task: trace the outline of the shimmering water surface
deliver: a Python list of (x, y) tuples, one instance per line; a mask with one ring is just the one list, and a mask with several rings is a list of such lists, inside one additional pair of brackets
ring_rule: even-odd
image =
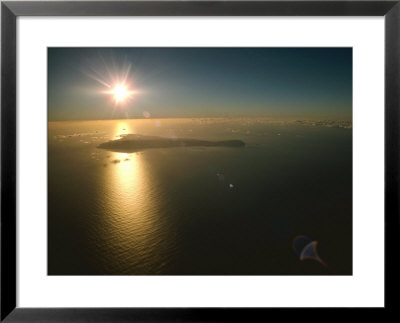
[[(65, 122), (49, 122), (48, 135), (48, 274), (56, 275), (255, 275), (352, 274), (352, 128), (344, 128), (342, 124), (283, 122), (255, 119), (238, 118), (234, 119), (160, 119)], [(214, 140), (240, 139), (246, 143), (246, 147), (184, 147), (149, 149), (133, 153), (118, 153), (96, 148), (99, 144), (131, 133), (169, 137)], [(327, 266), (311, 261), (301, 261), (293, 250), (293, 240), (301, 234), (318, 241), (318, 254)]]

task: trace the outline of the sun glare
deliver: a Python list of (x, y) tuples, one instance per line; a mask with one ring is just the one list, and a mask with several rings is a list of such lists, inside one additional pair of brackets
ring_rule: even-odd
[(123, 84), (116, 84), (112, 90), (109, 93), (113, 95), (114, 99), (117, 104), (120, 103), (124, 102), (127, 99), (135, 92), (131, 90), (129, 90), (127, 86)]
[(137, 94), (142, 93), (134, 85), (133, 79), (131, 73), (131, 65), (125, 62), (118, 66), (108, 66), (102, 58), (102, 62), (96, 70), (96, 68), (84, 73), (88, 76), (102, 85), (101, 90), (100, 88), (98, 93), (105, 94), (114, 102), (114, 106), (123, 106), (127, 102), (132, 100)]

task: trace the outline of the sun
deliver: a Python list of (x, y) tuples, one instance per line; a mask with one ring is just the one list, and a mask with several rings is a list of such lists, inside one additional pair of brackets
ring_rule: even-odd
[(130, 90), (125, 84), (116, 84), (113, 89), (109, 92), (112, 96), (113, 94), (114, 99), (117, 104), (123, 102), (134, 94), (134, 91)]

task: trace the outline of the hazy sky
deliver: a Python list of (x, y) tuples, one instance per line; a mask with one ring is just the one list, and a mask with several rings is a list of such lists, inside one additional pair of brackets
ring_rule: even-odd
[[(351, 120), (352, 110), (352, 48), (346, 48), (88, 48), (48, 48), (48, 98), (49, 120), (79, 120), (150, 117), (266, 116), (274, 118), (335, 119)], [(129, 89), (135, 92), (129, 100), (116, 104), (113, 95), (107, 93), (125, 77)]]

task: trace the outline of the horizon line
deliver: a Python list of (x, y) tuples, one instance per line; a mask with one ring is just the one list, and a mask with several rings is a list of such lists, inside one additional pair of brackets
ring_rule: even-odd
[(76, 119), (54, 120), (47, 120), (47, 122), (67, 122), (90, 121), (106, 121), (129, 120), (147, 120), (170, 119), (245, 119), (243, 118), (252, 119), (267, 119), (279, 121), (294, 121), (298, 120), (327, 121), (343, 121), (352, 122), (352, 118), (322, 118), (306, 117), (302, 118), (298, 117), (279, 117), (257, 116), (211, 116), (207, 117), (205, 116), (201, 117), (197, 116), (198, 117), (161, 117), (147, 118), (143, 117), (121, 118), (97, 119)]

